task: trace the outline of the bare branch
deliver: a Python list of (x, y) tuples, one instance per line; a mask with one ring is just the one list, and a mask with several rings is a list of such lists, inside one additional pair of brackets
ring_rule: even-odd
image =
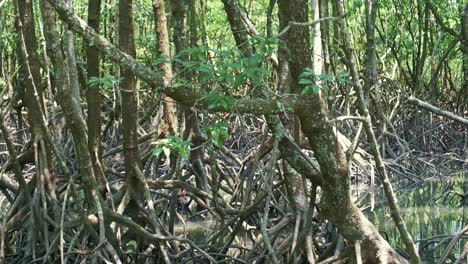
[(450, 119), (465, 125), (468, 125), (468, 119), (465, 118), (454, 114), (448, 111), (443, 110), (432, 105), (424, 101), (418, 99), (412, 96), (408, 97), (410, 98), (407, 98), (408, 102), (412, 104), (425, 109), (435, 114), (446, 117)]
[(319, 23), (330, 20), (333, 21), (339, 20), (343, 18), (345, 16), (341, 16), (337, 17), (326, 17), (318, 19), (313, 21), (307, 22), (290, 22), (276, 37), (280, 38), (284, 36), (292, 27), (293, 26), (314, 26)]

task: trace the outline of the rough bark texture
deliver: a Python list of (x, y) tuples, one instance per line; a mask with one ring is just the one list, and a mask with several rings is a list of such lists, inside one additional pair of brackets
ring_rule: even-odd
[[(168, 86), (172, 80), (173, 76), (171, 63), (169, 62), (171, 57), (170, 52), (169, 36), (167, 24), (167, 20), (165, 12), (164, 1), (160, 0), (155, 0), (153, 3), (153, 8), (155, 16), (157, 40), (157, 48), (159, 57), (163, 58), (167, 61), (160, 64), (160, 69), (163, 73), (163, 85)], [(160, 111), (163, 111), (159, 126), (158, 137), (161, 138), (177, 134), (177, 116), (176, 101), (171, 97), (164, 95), (163, 98)]]
[[(101, 96), (99, 82), (96, 85), (87, 87), (86, 96), (88, 107), (87, 125), (88, 127), (88, 146), (90, 154), (91, 154), (92, 162), (96, 177), (100, 187), (101, 191), (105, 190), (106, 182), (102, 161), (101, 130)], [(94, 46), (87, 46), (87, 76), (88, 80), (91, 78), (99, 78), (99, 50)], [(99, 33), (99, 27), (101, 4), (101, 0), (89, 0), (88, 5), (88, 25), (94, 29), (96, 33)]]
[[(39, 61), (37, 51), (37, 45), (34, 22), (33, 20), (34, 16), (32, 4), (32, 0), (17, 0), (17, 7), (18, 15), (16, 21), (17, 29), (23, 31), (24, 40), (28, 57), (27, 58), (21, 57), (21, 72), (25, 79), (25, 93), (22, 99), (29, 110), (28, 113), (28, 117), (32, 130), (33, 139), (41, 134), (38, 123), (36, 122), (44, 117), (40, 113), (44, 113), (44, 109), (42, 91), (40, 88), (41, 81)], [(33, 96), (37, 93), (41, 105), (36, 105)], [(30, 71), (32, 76), (30, 77), (25, 63), (29, 65)]]
[(71, 89), (71, 85), (69, 81), (68, 68), (64, 55), (60, 49), (60, 39), (56, 24), (52, 7), (45, 1), (41, 1), (42, 13), (44, 19), (44, 27), (47, 40), (49, 44), (47, 47), (49, 52), (54, 71), (53, 78), (53, 83), (57, 90), (56, 98), (63, 110), (67, 124), (73, 136), (78, 159), (79, 171), (84, 187), (87, 198), (93, 207), (97, 193), (97, 186), (91, 164), (91, 159), (87, 147), (87, 137), (85, 121), (80, 109), (80, 102), (72, 94)]
[(249, 43), (247, 34), (247, 30), (242, 22), (241, 15), (239, 9), (239, 5), (237, 0), (223, 0), (224, 7), (231, 29), (232, 30), (237, 47), (243, 52), (243, 56), (248, 57), (252, 57), (252, 49)]
[[(144, 185), (139, 178), (142, 166), (140, 158), (140, 152), (138, 146), (138, 136), (137, 132), (138, 120), (138, 105), (136, 83), (136, 79), (132, 73), (127, 67), (120, 70), (123, 79), (120, 86), (122, 97), (122, 106), (123, 110), (122, 115), (123, 139), (125, 162), (125, 168), (128, 187), (135, 198), (139, 200), (143, 198)], [(119, 46), (122, 51), (135, 58), (134, 30), (133, 19), (133, 4), (132, 0), (119, 0)]]
[[(313, 30), (314, 34), (313, 39), (313, 59), (314, 73), (318, 75), (323, 73), (324, 59), (324, 54), (322, 44), (321, 28), (321, 24), (319, 23), (315, 25)], [(312, 0), (312, 4), (313, 20), (317, 20), (320, 19), (320, 13), (321, 15), (319, 0)]]
[[(21, 98), (28, 110), (28, 119), (31, 130), (31, 148), (38, 147), (34, 150), (34, 154), (46, 163), (44, 172), (50, 174), (51, 182), (55, 182), (55, 172), (52, 159), (47, 158), (51, 156), (51, 147), (49, 143), (45, 142), (40, 142), (45, 136), (41, 127), (41, 122), (46, 115), (46, 110), (44, 101), (39, 61), (35, 31), (33, 6), (31, 1), (25, 0), (23, 1), (18, 1), (16, 6), (17, 10), (16, 24), (17, 32), (21, 31), (24, 38), (24, 42), (25, 50), (20, 55), (21, 66), (20, 67), (21, 75), (24, 79), (25, 88), (24, 93), (20, 93)], [(36, 159), (36, 166), (38, 166), (37, 161), (40, 159)]]
[[(73, 97), (80, 99), (80, 85), (77, 66), (77, 62), (75, 50), (75, 39), (74, 32), (68, 28), (66, 28), (64, 36), (65, 36), (64, 41), (64, 46), (68, 67), (69, 75), (71, 90)], [(73, 10), (73, 0), (64, 0), (67, 6)]]
[[(326, 107), (318, 97), (310, 95), (294, 99), (289, 110), (295, 110), (301, 119), (303, 129), (311, 144), (321, 168), (324, 183), (323, 188), (322, 212), (324, 216), (336, 224), (342, 234), (351, 242), (362, 240), (363, 259), (371, 263), (384, 263), (384, 258), (388, 258), (388, 263), (404, 263), (404, 260), (400, 260), (397, 254), (379, 234), (375, 228), (351, 201), (348, 182), (349, 178), (346, 158), (343, 151), (339, 145), (332, 125), (329, 121)], [(97, 35), (75, 16), (66, 9), (59, 1), (49, 0), (67, 23), (87, 40), (93, 42), (113, 60), (120, 62), (122, 66), (157, 88), (158, 84), (152, 77), (156, 76), (149, 69), (129, 56), (116, 50), (108, 41)], [(194, 98), (201, 98), (188, 89), (174, 89), (170, 87), (165, 87), (164, 91), (182, 102), (193, 102)], [(273, 113), (266, 110), (258, 111), (259, 105), (270, 100), (252, 99), (251, 104), (255, 102), (256, 106), (246, 105), (244, 100), (238, 100), (238, 108), (255, 113)], [(301, 9), (305, 3), (301, 1), (293, 1), (302, 4), (296, 9)], [(207, 105), (196, 105), (207, 108)], [(188, 99), (187, 94), (193, 98)], [(277, 101), (271, 100), (275, 104)]]
[[(328, 108), (318, 95), (308, 95), (311, 105), (297, 112), (300, 119), (302, 128), (310, 143), (321, 169), (323, 180), (323, 195), (321, 203), (322, 214), (336, 225), (340, 232), (349, 242), (353, 243), (358, 240), (362, 241), (363, 254), (363, 258), (370, 263), (400, 263), (398, 255), (380, 235), (377, 230), (367, 219), (353, 203), (350, 196), (348, 163), (343, 150), (338, 142), (337, 137), (332, 124), (329, 120)], [(300, 90), (297, 77), (304, 71), (305, 67), (310, 67), (312, 63), (310, 55), (308, 29), (304, 27), (295, 27), (292, 35), (290, 30), (284, 38), (289, 52), (289, 66), (294, 88), (296, 92)], [(307, 22), (306, 1), (302, 0), (289, 1), (281, 0), (279, 4), (279, 11), (281, 24), (286, 25), (290, 22)]]

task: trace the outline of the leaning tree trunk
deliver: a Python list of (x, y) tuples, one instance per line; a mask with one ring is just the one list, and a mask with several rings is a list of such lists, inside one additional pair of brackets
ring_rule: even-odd
[[(90, 156), (87, 146), (87, 134), (85, 120), (82, 114), (79, 99), (72, 92), (72, 85), (70, 79), (68, 66), (65, 57), (60, 48), (60, 36), (56, 26), (55, 15), (52, 7), (47, 1), (41, 1), (41, 8), (42, 14), (44, 21), (44, 26), (47, 42), (47, 49), (49, 52), (53, 68), (53, 83), (56, 88), (56, 99), (64, 113), (66, 121), (74, 140), (75, 149), (77, 153), (79, 172), (85, 193), (85, 199), (88, 203), (88, 207), (96, 209), (98, 213), (99, 225), (99, 238), (96, 242), (103, 242), (105, 239), (105, 233), (104, 220), (101, 199), (98, 190), (98, 186), (95, 178)], [(63, 259), (63, 252), (61, 252), (62, 256)]]
[[(367, 105), (366, 99), (364, 95), (364, 91), (360, 82), (354, 57), (351, 47), (351, 44), (346, 25), (343, 21), (341, 24), (341, 30), (343, 45), (343, 49), (346, 57), (353, 82), (355, 88), (358, 96), (358, 109), (360, 114), (364, 117), (363, 126), (368, 138), (378, 173), (388, 202), (391, 215), (400, 234), (402, 241), (405, 245), (411, 257), (411, 263), (420, 263), (421, 261), (417, 250), (412, 238), (407, 229), (404, 221), (401, 215), (398, 203), (382, 159), (375, 134), (372, 127), (372, 120)], [(339, 3), (336, 5), (338, 8), (338, 13), (342, 16), (344, 16), (343, 6)], [(377, 1), (374, 3), (377, 5)]]
[[(342, 235), (352, 244), (356, 241), (360, 241), (363, 253), (363, 259), (369, 263), (403, 263), (399, 256), (381, 236), (373, 224), (369, 222), (356, 205), (352, 203), (349, 184), (349, 168), (345, 153), (338, 142), (337, 135), (333, 125), (329, 120), (330, 116), (326, 104), (319, 95), (307, 94), (311, 106), (296, 112), (300, 118), (302, 128), (310, 143), (321, 169), (323, 180), (322, 188), (323, 192), (321, 203), (322, 215), (334, 223)], [(299, 76), (306, 68), (312, 65), (311, 57), (308, 40), (308, 27), (298, 27), (293, 31), (289, 31), (285, 36), (285, 41), (290, 54), (289, 59), (290, 71), (295, 87), (301, 88), (298, 83)], [(306, 1), (302, 0), (287, 1), (281, 0), (279, 4), (280, 19), (286, 24), (290, 22), (307, 22), (307, 14)]]

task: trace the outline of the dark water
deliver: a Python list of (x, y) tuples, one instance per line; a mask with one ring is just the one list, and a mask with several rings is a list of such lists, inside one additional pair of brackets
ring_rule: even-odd
[[(464, 226), (468, 224), (468, 208), (466, 203), (463, 199), (463, 194), (467, 192), (466, 172), (459, 172), (443, 179), (439, 178), (431, 178), (418, 185), (411, 188), (401, 188), (397, 194), (403, 218), (418, 247), (421, 257), (428, 263), (436, 263), (443, 253), (454, 234), (462, 230)], [(374, 212), (366, 212), (372, 222), (378, 227), (380, 231), (395, 248), (405, 249), (401, 242), (400, 237), (392, 219), (382, 190), (377, 193), (376, 201), (381, 201), (376, 204)], [(453, 263), (463, 251), (465, 243), (468, 243), (468, 233), (456, 245), (451, 251), (449, 263)]]

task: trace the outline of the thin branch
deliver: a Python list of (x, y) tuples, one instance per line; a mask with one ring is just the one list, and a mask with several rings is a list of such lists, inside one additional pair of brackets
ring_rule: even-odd
[[(213, 102), (202, 93), (195, 91), (188, 87), (180, 87), (166, 86), (162, 85), (160, 81), (161, 73), (155, 72), (143, 63), (138, 61), (131, 56), (121, 51), (108, 40), (98, 34), (83, 20), (74, 14), (62, 1), (56, 0), (47, 0), (52, 5), (59, 15), (62, 20), (75, 32), (81, 36), (87, 41), (89, 45), (94, 45), (113, 61), (118, 63), (127, 69), (134, 75), (147, 83), (156, 90), (165, 94), (182, 104), (188, 107), (196, 107), (202, 109), (206, 109)], [(296, 111), (310, 107), (314, 107), (317, 103), (306, 97), (294, 94), (290, 94), (279, 97), (265, 99), (253, 98), (242, 98), (237, 100), (233, 109), (228, 109), (221, 107), (217, 107), (208, 110), (212, 111), (225, 112), (249, 113), (259, 115)]]
[(197, 250), (208, 259), (213, 263), (217, 263), (217, 261), (206, 252), (199, 247), (195, 245), (192, 241), (188, 239), (171, 236), (167, 236), (155, 234), (151, 233), (141, 226), (139, 225), (129, 218), (123, 215), (116, 213), (108, 208), (104, 208), (104, 214), (112, 221), (114, 221), (130, 229), (142, 237), (150, 241), (156, 242), (165, 241), (177, 241), (181, 243), (189, 244), (192, 247)]
[(333, 17), (326, 17), (318, 19), (313, 21), (307, 22), (296, 22), (292, 21), (275, 37), (279, 38), (283, 37), (293, 26), (314, 26), (319, 23), (331, 20), (332, 21), (340, 20), (340, 19), (344, 18), (344, 14), (343, 16)]
[(447, 259), (452, 249), (455, 245), (460, 239), (463, 235), (464, 234), (468, 232), (468, 225), (466, 225), (450, 242), (446, 248), (442, 256), (437, 263), (438, 264), (446, 263), (446, 259)]
[(411, 96), (406, 100), (410, 103), (417, 106), (427, 110), (437, 115), (443, 116), (450, 119), (460, 123), (468, 126), (468, 119), (465, 118), (454, 114), (448, 111), (444, 110), (443, 110), (428, 103), (412, 96)]
[(434, 6), (431, 2), (430, 0), (425, 0), (426, 5), (434, 16), (435, 19), (437, 23), (442, 29), (444, 31), (456, 37), (458, 36), (457, 32), (453, 29), (445, 25), (445, 24), (442, 18), (438, 13)]

